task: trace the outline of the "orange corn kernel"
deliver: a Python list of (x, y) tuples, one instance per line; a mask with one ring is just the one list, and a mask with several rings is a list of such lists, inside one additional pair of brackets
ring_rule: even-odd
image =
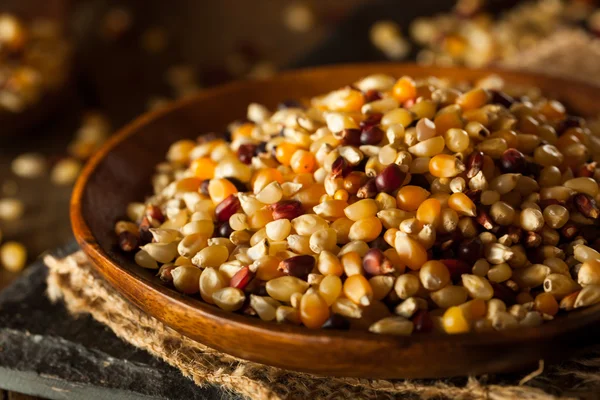
[(356, 304), (366, 306), (370, 305), (373, 298), (373, 291), (367, 279), (362, 275), (353, 275), (348, 277), (344, 283), (343, 288), (343, 292), (346, 297)]
[(465, 317), (461, 308), (457, 306), (454, 306), (447, 309), (442, 318), (442, 325), (446, 333), (450, 334), (467, 333), (470, 329), (469, 322)]
[(218, 179), (214, 179), (210, 180), (208, 187), (209, 196), (214, 203), (217, 204), (221, 202), (229, 196), (238, 192), (234, 184), (228, 180), (223, 178)]
[(303, 324), (310, 329), (318, 329), (326, 322), (330, 315), (329, 306), (319, 293), (313, 292), (308, 292), (302, 298), (300, 304), (300, 317)]
[(451, 195), (448, 200), (448, 206), (459, 214), (468, 216), (473, 217), (476, 215), (476, 207), (472, 200), (468, 196), (463, 193), (459, 192)]
[(402, 77), (395, 83), (392, 90), (393, 96), (399, 103), (403, 103), (408, 100), (414, 99), (417, 94), (415, 83), (411, 78), (407, 77)]
[(360, 112), (361, 108), (365, 103), (364, 95), (360, 91), (356, 90), (348, 90), (345, 95), (345, 96), (341, 98), (331, 106), (328, 108), (333, 111), (351, 113), (356, 112)]
[(557, 122), (564, 119), (566, 115), (566, 110), (563, 104), (559, 102), (554, 100), (550, 100), (543, 103), (539, 110), (548, 120)]
[(463, 122), (461, 118), (458, 113), (452, 112), (449, 112), (438, 115), (434, 120), (437, 135), (443, 136), (446, 131), (452, 128), (458, 128), (463, 129)]
[(429, 196), (430, 192), (418, 186), (410, 185), (401, 188), (398, 192), (396, 198), (398, 208), (407, 211), (416, 211), (419, 207)]
[(317, 165), (315, 157), (311, 152), (304, 150), (297, 150), (292, 156), (290, 160), (290, 165), (292, 169), (295, 173), (312, 173)]
[(461, 173), (465, 169), (464, 164), (453, 155), (445, 154), (438, 154), (431, 159), (429, 163), (429, 172), (434, 176), (440, 178), (448, 178), (453, 177)]
[(202, 179), (194, 177), (185, 178), (180, 180), (175, 184), (175, 188), (176, 192), (197, 192), (200, 187), (202, 183)]
[(421, 268), (424, 263), (427, 262), (428, 258), (426, 249), (416, 240), (405, 234), (397, 233), (394, 243), (394, 247), (398, 254), (400, 262), (404, 265), (413, 270), (417, 270)]
[(416, 215), (417, 219), (424, 224), (431, 224), (437, 226), (440, 220), (441, 212), (441, 204), (439, 200), (432, 198), (426, 200), (418, 207)]
[(234, 141), (241, 138), (250, 138), (255, 127), (253, 123), (243, 123), (238, 126), (233, 130), (232, 135), (232, 141)]
[(209, 157), (203, 157), (195, 160), (191, 162), (190, 169), (196, 178), (203, 180), (208, 179), (212, 179), (214, 176), (215, 168), (217, 164)]
[(559, 306), (557, 301), (555, 297), (550, 293), (541, 293), (536, 296), (534, 303), (536, 310), (545, 314), (551, 315), (553, 316), (557, 314), (559, 310)]
[(481, 299), (474, 299), (458, 306), (462, 309), (463, 314), (466, 318), (470, 320), (474, 320), (482, 318), (486, 316), (487, 309), (487, 305), (485, 301)]
[(283, 177), (280, 171), (274, 168), (263, 168), (265, 169), (260, 169), (255, 172), (251, 180), (251, 184), (254, 192), (256, 193), (263, 188), (268, 184), (274, 181), (281, 183), (283, 183)]
[(287, 142), (283, 142), (276, 147), (275, 157), (280, 163), (286, 166), (290, 166), (291, 160), (294, 153), (298, 150), (298, 146)]
[(484, 89), (480, 88), (476, 88), (464, 93), (457, 98), (456, 104), (460, 105), (463, 110), (470, 110), (479, 108), (485, 105), (490, 99), (490, 94)]

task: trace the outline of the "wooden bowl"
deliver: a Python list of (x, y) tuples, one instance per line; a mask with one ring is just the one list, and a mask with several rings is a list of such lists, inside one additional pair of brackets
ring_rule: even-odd
[(569, 313), (539, 327), (492, 333), (455, 335), (427, 334), (399, 337), (372, 334), (363, 332), (312, 330), (302, 327), (278, 324), (223, 311), (194, 297), (182, 295), (161, 283), (152, 272), (136, 266), (131, 257), (117, 250), (113, 224), (124, 215), (127, 204), (151, 193), (150, 181), (156, 164), (163, 160), (169, 145), (180, 138), (194, 138), (203, 132), (222, 131), (231, 120), (244, 117), (248, 103), (254, 101), (273, 107), (282, 99), (308, 97), (349, 84), (366, 75), (380, 72), (398, 76), (407, 75), (419, 77), (432, 75), (460, 79), (473, 80), (495, 73), (512, 83), (534, 85), (568, 104), (572, 109), (585, 116), (600, 114), (600, 91), (592, 86), (534, 74), (496, 70), (473, 70), (461, 68), (439, 68), (391, 64), (366, 64), (329, 67), (287, 72), (266, 81), (242, 81), (205, 91), (193, 98), (181, 101), (170, 107), (143, 115), (118, 133), (89, 161), (75, 187), (71, 205), (72, 224), (77, 240), (99, 273), (134, 304), (182, 334), (208, 346), (240, 358), (287, 369), (324, 375), (378, 378), (428, 378), (503, 372), (533, 365), (540, 359), (558, 359), (597, 341), (600, 333), (600, 307), (594, 307)]

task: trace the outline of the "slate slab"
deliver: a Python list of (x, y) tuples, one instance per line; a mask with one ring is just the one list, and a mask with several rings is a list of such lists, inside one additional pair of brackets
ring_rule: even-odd
[[(39, 261), (27, 269), (25, 273), (8, 288), (0, 292), (0, 388), (53, 399), (184, 399), (188, 400), (213, 399), (236, 399), (236, 397), (216, 386), (200, 388), (174, 368), (148, 354), (126, 343), (114, 335), (111, 331), (88, 316), (71, 317), (62, 304), (51, 304), (45, 295), (47, 270), (43, 262)], [(74, 243), (56, 253), (65, 255), (77, 249)]]

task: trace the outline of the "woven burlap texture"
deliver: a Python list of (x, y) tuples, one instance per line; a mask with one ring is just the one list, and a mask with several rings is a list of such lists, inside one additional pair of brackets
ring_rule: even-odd
[(108, 284), (94, 273), (88, 259), (81, 251), (66, 258), (58, 259), (48, 256), (45, 261), (49, 268), (48, 283), (48, 296), (54, 301), (62, 299), (70, 312), (75, 315), (86, 313), (107, 326), (119, 337), (135, 346), (145, 350), (175, 367), (199, 385), (211, 383), (221, 385), (225, 388), (253, 399), (377, 399), (410, 398), (492, 399), (496, 400), (525, 399), (536, 400), (577, 398), (574, 393), (600, 393), (600, 348), (591, 350), (586, 357), (548, 368), (523, 384), (518, 383), (524, 376), (497, 378), (491, 384), (489, 377), (446, 380), (377, 380), (322, 377), (287, 371), (238, 359), (208, 348), (181, 335), (129, 303)]
[[(129, 303), (93, 272), (84, 254), (80, 252), (61, 260), (51, 257), (45, 258), (49, 268), (48, 287), (49, 297), (54, 300), (62, 299), (73, 315), (88, 313), (114, 331), (116, 335), (135, 346), (144, 349), (178, 369), (198, 385), (218, 384), (231, 391), (253, 399), (350, 399), (433, 398), (511, 400), (516, 399), (539, 400), (545, 399), (600, 398), (600, 347), (589, 350), (585, 357), (536, 371), (528, 376), (486, 377), (445, 380), (400, 380), (396, 381), (321, 377), (300, 373), (291, 372), (238, 359), (218, 352), (182, 336)], [(514, 69), (526, 69), (600, 84), (600, 42), (577, 30), (558, 32), (528, 51), (499, 64)], [(405, 363), (411, 360), (398, 360)]]

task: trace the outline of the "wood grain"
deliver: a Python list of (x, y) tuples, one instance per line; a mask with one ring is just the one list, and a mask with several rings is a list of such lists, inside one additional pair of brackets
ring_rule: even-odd
[(600, 114), (599, 88), (545, 76), (498, 70), (469, 70), (461, 68), (426, 68), (414, 65), (384, 64), (363, 64), (311, 69), (285, 73), (267, 81), (241, 81), (207, 91), (167, 108), (142, 116), (113, 137), (88, 164), (75, 187), (71, 204), (71, 218), (75, 235), (82, 248), (90, 257), (99, 273), (137, 306), (186, 336), (219, 350), (241, 358), (289, 369), (325, 375), (382, 378), (428, 378), (509, 371), (533, 365), (541, 358), (551, 360), (566, 356), (594, 342), (600, 333), (600, 306), (570, 313), (540, 327), (501, 332), (447, 336), (435, 334), (406, 337), (383, 336), (360, 332), (314, 331), (301, 327), (269, 323), (241, 315), (228, 313), (202, 302), (196, 297), (184, 296), (161, 284), (152, 272), (137, 267), (130, 258), (117, 250), (113, 230), (114, 222), (123, 215), (127, 203), (142, 198), (150, 193), (150, 178), (155, 164), (162, 160), (169, 144), (180, 138), (193, 138), (204, 132), (223, 130), (227, 123), (244, 115), (248, 103), (254, 101), (273, 107), (282, 99), (307, 97), (340, 87), (368, 74), (382, 72), (397, 76), (408, 75), (419, 77), (433, 75), (459, 79), (474, 80), (495, 72), (511, 83), (536, 85), (549, 95), (558, 98), (582, 116)]

